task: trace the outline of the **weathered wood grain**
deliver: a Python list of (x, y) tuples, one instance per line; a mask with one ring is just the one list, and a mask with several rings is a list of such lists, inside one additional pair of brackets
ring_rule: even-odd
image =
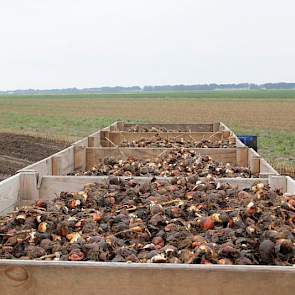
[(9, 212), (13, 210), (19, 198), (20, 190), (20, 174), (17, 174), (0, 182), (0, 215), (4, 215)]
[[(117, 160), (123, 159), (127, 159), (131, 157), (138, 159), (153, 159), (170, 151), (176, 150), (177, 149), (154, 148), (130, 148), (107, 147), (103, 148), (86, 148), (86, 169), (90, 169), (94, 166), (101, 160), (107, 157), (111, 157)], [(203, 155), (207, 155), (211, 156), (214, 160), (226, 163), (230, 163), (237, 166), (237, 153), (235, 148), (199, 148), (197, 149), (188, 149), (193, 150), (198, 154)]]
[(192, 124), (170, 123), (141, 123), (137, 124), (127, 123), (118, 122), (118, 131), (128, 131), (128, 129), (136, 126), (136, 125), (144, 127), (149, 129), (153, 127), (158, 128), (165, 128), (169, 131), (170, 130), (182, 130), (188, 132), (213, 132), (220, 131), (220, 124), (219, 122), (213, 123), (202, 123), (198, 124), (190, 123)]
[[(60, 192), (68, 191), (72, 192), (82, 190), (85, 184), (90, 183), (106, 183), (108, 180), (108, 176), (78, 176), (80, 177), (72, 176), (46, 176), (42, 178), (39, 193), (39, 198), (44, 199), (51, 199), (55, 197), (60, 194)], [(217, 180), (222, 183), (228, 183), (232, 185), (236, 186), (240, 189), (251, 187), (255, 183), (257, 183), (258, 179), (252, 178), (221, 178)], [(150, 180), (152, 177), (132, 177), (140, 183), (142, 183)], [(157, 179), (168, 182), (172, 178), (166, 177), (157, 177)], [(263, 179), (259, 179), (259, 181), (265, 184), (268, 184), (268, 179), (264, 178)], [(120, 177), (123, 179), (128, 179), (128, 177)]]
[(229, 138), (230, 132), (226, 131), (222, 132), (218, 131), (219, 132), (168, 132), (164, 133), (146, 132), (141, 132), (109, 131), (101, 131), (101, 146), (108, 147), (121, 144), (124, 140), (128, 142), (135, 141), (145, 138), (145, 139), (152, 138), (156, 136), (160, 138), (165, 140), (182, 139), (185, 141), (200, 141), (208, 139), (217, 141)]
[(11, 261), (5, 260), (0, 262), (0, 287), (2, 295), (27, 295), (31, 294), (46, 295), (56, 294), (67, 295), (83, 294), (117, 295), (135, 295), (139, 294), (146, 295), (154, 294), (163, 295), (177, 294), (182, 295), (218, 295), (222, 294), (233, 295), (247, 295), (251, 294), (270, 295), (291, 295), (295, 287), (295, 267), (247, 266), (192, 265), (146, 264), (108, 263), (98, 262), (50, 262), (28, 261)]

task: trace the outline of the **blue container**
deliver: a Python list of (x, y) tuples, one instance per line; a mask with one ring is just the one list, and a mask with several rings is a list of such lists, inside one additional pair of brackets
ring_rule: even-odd
[(250, 148), (253, 148), (256, 152), (257, 150), (257, 136), (247, 135), (238, 135), (238, 137), (242, 143), (243, 143)]

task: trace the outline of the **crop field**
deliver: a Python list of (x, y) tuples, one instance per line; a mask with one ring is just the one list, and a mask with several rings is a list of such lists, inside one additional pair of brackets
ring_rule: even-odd
[(187, 92), (164, 93), (102, 94), (68, 95), (0, 96), (0, 132), (32, 135), (71, 142), (88, 134), (117, 120), (125, 120), (133, 122), (164, 122), (195, 123), (217, 121), (222, 121), (238, 134), (258, 135), (259, 152), (276, 167), (284, 167), (290, 170), (295, 169), (295, 91), (288, 90), (276, 91), (248, 91), (239, 91)]

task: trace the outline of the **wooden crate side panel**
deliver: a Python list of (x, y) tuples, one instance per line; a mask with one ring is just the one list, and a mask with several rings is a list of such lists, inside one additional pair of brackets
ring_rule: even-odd
[(260, 170), (260, 156), (256, 151), (251, 148), (249, 148), (248, 151), (248, 166), (250, 169), (252, 174), (259, 174)]
[(157, 128), (165, 128), (168, 130), (184, 130), (187, 132), (212, 132), (219, 131), (219, 129), (215, 130), (213, 130), (213, 125), (216, 124), (219, 126), (219, 123), (211, 123), (193, 124), (186, 124), (180, 123), (176, 124), (170, 123), (156, 123), (136, 124), (124, 123), (123, 129), (120, 130), (128, 131), (129, 128), (134, 127), (138, 125), (143, 127), (150, 128), (154, 127)]
[(212, 126), (212, 131), (214, 132), (221, 131), (221, 127), (220, 122), (215, 122), (217, 123), (213, 123)]
[(19, 199), (20, 181), (20, 174), (17, 174), (0, 182), (0, 215), (4, 215), (8, 213), (13, 210), (17, 203)]
[(74, 169), (74, 146), (72, 146), (52, 156), (52, 175), (65, 175), (73, 171)]
[(267, 177), (269, 175), (279, 175), (279, 174), (265, 159), (261, 158), (260, 161), (260, 176), (263, 177)]
[(222, 122), (219, 122), (219, 130), (222, 131), (230, 131), (232, 133), (234, 132), (226, 125)]
[[(108, 181), (108, 177), (102, 176), (82, 176), (78, 177), (72, 176), (47, 176), (42, 178), (39, 193), (39, 197), (42, 199), (51, 199), (56, 197), (60, 192), (67, 191), (73, 192), (74, 191), (79, 191), (83, 188), (85, 184), (94, 182), (99, 183), (105, 183)], [(258, 181), (258, 179), (253, 178), (251, 179), (225, 178), (221, 178), (217, 180), (222, 183), (228, 183), (232, 185), (238, 186), (238, 188), (242, 189), (250, 187)], [(134, 179), (141, 183), (148, 181), (152, 178), (150, 177), (134, 177)], [(169, 182), (169, 178), (161, 177), (156, 177), (158, 179)], [(263, 184), (268, 184), (268, 179), (259, 179)]]
[[(208, 132), (194, 132), (190, 133), (180, 132), (168, 132), (166, 133), (159, 133), (158, 136), (163, 139), (178, 139), (200, 141), (206, 139), (216, 140), (220, 140), (224, 138), (228, 138), (229, 136), (228, 132), (222, 133), (224, 132), (214, 132), (216, 133)], [(102, 146), (106, 146), (107, 143), (109, 147), (113, 144), (118, 146), (123, 140), (130, 142), (134, 140), (139, 140), (143, 138), (154, 138), (157, 133), (151, 132), (106, 132), (102, 139), (108, 142), (103, 145), (103, 141), (101, 141)]]
[(29, 204), (39, 199), (38, 182), (38, 173), (34, 172), (26, 172), (24, 173), (20, 173), (20, 179), (19, 198), (19, 202), (23, 205)]
[(248, 148), (246, 147), (238, 147), (236, 148), (237, 152), (237, 165), (241, 167), (248, 167)]
[(87, 147), (96, 147), (100, 146), (100, 130), (96, 132), (89, 135), (87, 139)]
[(118, 121), (117, 121), (113, 123), (108, 127), (110, 127), (110, 131), (118, 131), (118, 124), (119, 126)]
[(73, 143), (72, 145), (77, 146), (87, 146), (88, 144), (88, 137), (85, 137)]
[(113, 123), (112, 124), (101, 129), (98, 131), (115, 131), (115, 129), (119, 128), (117, 127), (118, 125), (118, 121)]
[(288, 176), (286, 177), (287, 181), (287, 191), (288, 193), (295, 194), (295, 180)]
[(112, 131), (123, 131), (124, 129), (124, 125), (126, 124), (122, 121), (118, 121), (114, 123), (113, 129), (115, 129)]
[[(124, 159), (131, 157), (138, 159), (152, 159), (164, 153), (174, 149), (152, 148), (86, 148), (86, 169), (90, 169), (94, 166), (101, 160), (107, 157), (112, 157), (117, 160)], [(230, 163), (236, 166), (237, 162), (236, 149), (234, 148), (200, 148), (198, 149), (189, 149), (195, 151), (201, 155), (207, 155), (211, 156), (214, 160), (226, 163)]]
[(277, 189), (281, 191), (283, 193), (287, 192), (288, 189), (287, 184), (287, 177), (285, 176), (274, 175), (270, 175), (268, 179), (269, 179), (269, 183), (270, 187), (274, 190)]
[(290, 295), (295, 288), (294, 269), (278, 267), (274, 268), (254, 266), (250, 267), (237, 266), (219, 267), (221, 266), (173, 265), (130, 264), (83, 262), (31, 262), (5, 261), (0, 263), (0, 286), (2, 295), (27, 295), (31, 294), (48, 295), (54, 294), (68, 295), (93, 294), (108, 295), (148, 295), (152, 294), (163, 295), (177, 294), (182, 295), (217, 295), (221, 294), (238, 295), (258, 294), (263, 295)]
[(240, 139), (235, 135), (233, 136), (235, 139), (237, 148), (238, 147), (248, 147), (243, 143), (242, 143)]
[(26, 167), (20, 170), (19, 171), (19, 172), (23, 172), (36, 171), (39, 175), (41, 177), (44, 175), (52, 175), (52, 156), (49, 157), (44, 159)]
[[(35, 171), (39, 174), (39, 178), (40, 177), (47, 175), (52, 175), (52, 171), (53, 167), (52, 166), (53, 158), (62, 158), (62, 163), (63, 162), (61, 165), (62, 172), (67, 166), (67, 161), (68, 161), (72, 162), (71, 157), (72, 156), (67, 155), (74, 146), (74, 150), (77, 147), (85, 147), (85, 149), (88, 145), (88, 138), (84, 138), (72, 144), (72, 147), (67, 148), (53, 155), (35, 163), (28, 166), (18, 171), (20, 172), (24, 172)], [(71, 172), (70, 170), (68, 173)]]
[(74, 170), (85, 170), (86, 168), (86, 147), (84, 146), (74, 146)]

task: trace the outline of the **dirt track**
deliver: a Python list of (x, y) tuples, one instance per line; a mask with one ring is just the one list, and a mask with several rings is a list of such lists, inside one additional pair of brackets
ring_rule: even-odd
[(53, 141), (48, 139), (35, 137), (24, 135), (19, 135), (7, 133), (0, 133), (0, 181), (16, 173), (20, 169), (46, 157), (57, 152), (66, 147), (69, 143)]

